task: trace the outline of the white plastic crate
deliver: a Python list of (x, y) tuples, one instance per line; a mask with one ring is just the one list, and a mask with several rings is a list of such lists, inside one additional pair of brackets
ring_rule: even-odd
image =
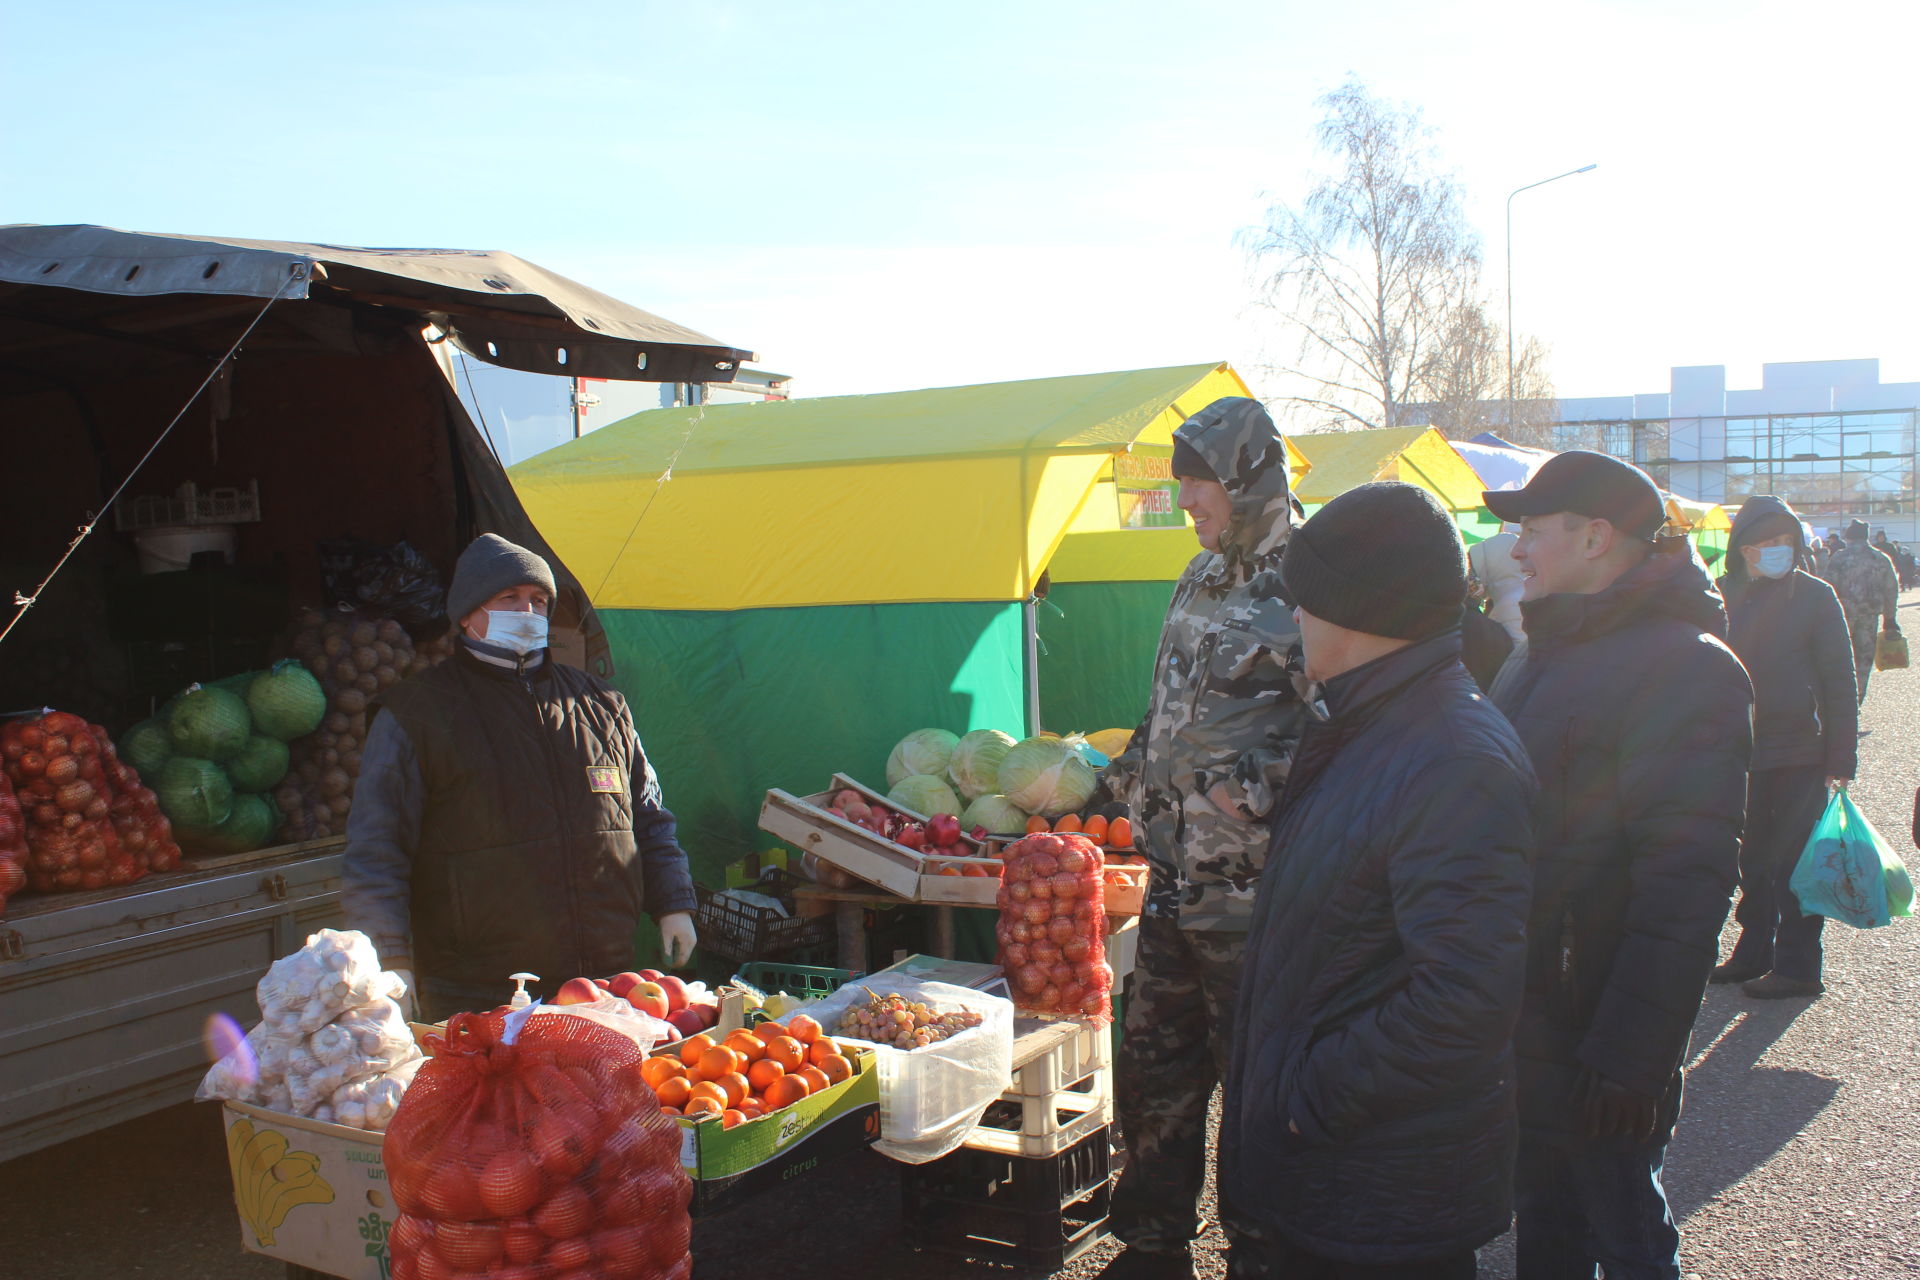
[(1042, 1020), (1022, 1017), (1016, 1025), (1014, 1069), (1000, 1103), (1019, 1107), (1018, 1129), (983, 1119), (963, 1144), (971, 1148), (1009, 1156), (1043, 1158), (1057, 1155), (1112, 1121), (1113, 1091), (1109, 1028), (1080, 1020)]

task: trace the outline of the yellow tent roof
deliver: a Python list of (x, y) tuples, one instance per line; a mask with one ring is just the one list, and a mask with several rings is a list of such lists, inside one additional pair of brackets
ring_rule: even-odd
[(509, 473), (528, 513), (601, 607), (700, 610), (859, 603), (1025, 599), (1103, 475), (1112, 477), (1111, 457), (1143, 446), (1170, 449), (1172, 429), (1217, 397), (1250, 395), (1243, 379), (1227, 364), (1205, 364), (893, 393), (645, 411), (518, 464)]
[(1378, 480), (1397, 480), (1427, 489), (1450, 511), (1472, 510), (1483, 505), (1482, 494), (1487, 487), (1476, 471), (1438, 430), (1430, 425), (1289, 436), (1312, 469), (1297, 488), (1303, 503), (1323, 503), (1359, 485)]

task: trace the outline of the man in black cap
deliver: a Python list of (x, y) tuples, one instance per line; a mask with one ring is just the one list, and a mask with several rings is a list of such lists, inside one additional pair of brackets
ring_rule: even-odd
[(549, 565), (533, 552), (490, 533), (472, 543), (459, 559), (447, 599), (462, 642), (450, 661), (391, 688), (370, 727), (347, 833), (342, 899), (349, 925), (370, 935), (386, 966), (418, 980), (418, 1010), (429, 1021), (502, 1004), (516, 970), (536, 971), (550, 992), (571, 977), (607, 977), (631, 966), (634, 930), (643, 912), (656, 918), (671, 965), (686, 961), (696, 942), (691, 916), (695, 898), (684, 854), (623, 696), (600, 678), (554, 661), (548, 651), (548, 614), (557, 589)]
[(1228, 1275), (1331, 1280), (1471, 1280), (1477, 1248), (1508, 1228), (1516, 1135), (1512, 1032), (1522, 996), (1535, 786), (1524, 748), (1510, 725), (1480, 697), (1460, 658), (1466, 561), (1455, 525), (1426, 491), (1398, 483), (1372, 483), (1338, 495), (1292, 535), (1279, 575), (1302, 632), (1306, 673), (1322, 691), (1297, 748), (1252, 917), (1238, 995), (1235, 1041), (1222, 1126), (1221, 1199), (1258, 1226), (1233, 1241)]
[(1533, 902), (1528, 925), (1527, 992), (1516, 1036), (1522, 1134), (1517, 1172), (1518, 1272), (1525, 1277), (1591, 1276), (1597, 1263), (1615, 1280), (1678, 1276), (1678, 1236), (1660, 1178), (1680, 1106), (1681, 1070), (1737, 875), (1752, 740), (1750, 679), (1726, 643), (1726, 611), (1685, 538), (1661, 538), (1664, 502), (1645, 472), (1605, 455), (1575, 450), (1552, 458), (1522, 490), (1483, 495), (1493, 514), (1522, 525), (1513, 554), (1526, 582), (1521, 608), (1529, 646), (1497, 679), (1491, 695), (1524, 740), (1541, 784)]

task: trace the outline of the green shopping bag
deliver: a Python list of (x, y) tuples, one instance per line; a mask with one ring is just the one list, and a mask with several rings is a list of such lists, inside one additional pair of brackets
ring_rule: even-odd
[(1902, 861), (1880, 837), (1844, 790), (1836, 791), (1808, 841), (1789, 883), (1804, 912), (1827, 916), (1862, 929), (1887, 925), (1892, 917), (1911, 916), (1914, 888)]

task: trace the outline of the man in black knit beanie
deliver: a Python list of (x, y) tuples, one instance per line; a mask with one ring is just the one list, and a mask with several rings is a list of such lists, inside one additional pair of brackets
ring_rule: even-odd
[(1302, 631), (1305, 671), (1321, 691), (1295, 753), (1246, 942), (1222, 1129), (1221, 1194), (1249, 1227), (1234, 1243), (1229, 1276), (1339, 1280), (1471, 1280), (1477, 1247), (1503, 1233), (1511, 1216), (1517, 1124), (1511, 1034), (1522, 1001), (1535, 783), (1520, 737), (1481, 694), (1461, 662), (1459, 625), (1466, 584), (1465, 552), (1451, 520), (1424, 489), (1379, 482), (1342, 493), (1293, 534), (1279, 574)]

